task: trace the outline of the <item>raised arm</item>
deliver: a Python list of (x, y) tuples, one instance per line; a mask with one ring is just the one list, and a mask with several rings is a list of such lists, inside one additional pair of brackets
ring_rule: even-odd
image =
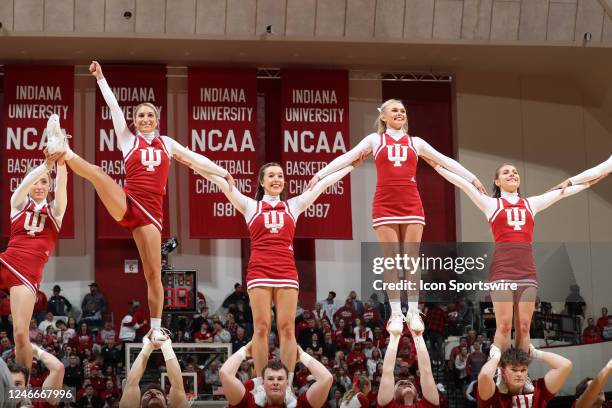
[(400, 336), (391, 334), (389, 339), (389, 343), (383, 361), (383, 371), (379, 387), (377, 398), (377, 402), (379, 406), (383, 407), (389, 404), (393, 398), (395, 383), (394, 372), (396, 359)]
[(377, 134), (370, 134), (359, 143), (354, 148), (343, 154), (337, 157), (328, 164), (316, 174), (317, 180), (322, 179), (331, 174), (350, 165), (354, 161), (359, 159), (362, 154), (373, 150), (376, 140)]
[(126, 380), (119, 406), (122, 408), (129, 408), (140, 405), (140, 399), (141, 395), (140, 390), (139, 383), (144, 373), (150, 355), (155, 348), (146, 335), (143, 339), (143, 347), (132, 365), (128, 374)]
[(563, 189), (559, 189), (550, 191), (540, 195), (527, 198), (528, 201), (534, 213), (534, 215), (539, 212), (547, 208), (558, 201), (564, 198), (571, 196), (580, 192), (588, 188), (590, 186), (587, 184), (578, 184), (580, 185), (571, 186), (567, 188)]
[(573, 177), (569, 179), (572, 185), (575, 185), (587, 182), (598, 178), (604, 175), (612, 172), (612, 154), (606, 161)]
[(545, 374), (544, 381), (548, 391), (553, 394), (557, 393), (561, 388), (571, 373), (573, 366), (572, 362), (566, 358), (556, 354), (536, 349), (533, 345), (530, 345), (530, 354), (533, 359), (542, 361), (552, 368)]
[(300, 214), (314, 202), (327, 188), (340, 180), (355, 168), (350, 164), (349, 165), (323, 178), (312, 187), (312, 189), (308, 189), (298, 196), (295, 197), (288, 200), (288, 203), (291, 207), (291, 209), (296, 217)]
[(496, 206), (496, 200), (480, 192), (474, 185), (464, 178), (437, 164), (434, 168), (438, 173), (448, 181), (463, 190), (476, 206), (489, 218), (495, 210)]
[(440, 153), (424, 140), (418, 137), (413, 138), (414, 145), (420, 157), (421, 156), (430, 159), (456, 174), (462, 177), (474, 185), (481, 193), (486, 194), (486, 190), (476, 176), (455, 160)]
[(217, 186), (221, 190), (236, 209), (244, 215), (246, 215), (250, 208), (256, 207), (256, 201), (244, 195), (236, 188), (231, 187), (227, 179), (221, 177), (216, 175), (212, 175), (205, 172), (202, 172), (197, 169), (193, 169), (199, 174)]
[(415, 345), (417, 356), (418, 366), (420, 374), (420, 379), (423, 397), (429, 402), (434, 405), (439, 405), (439, 395), (436, 383), (433, 376), (430, 359), (424, 338), (422, 332), (418, 333), (411, 330)]
[(497, 346), (492, 345), (489, 352), (490, 358), (484, 365), (478, 375), (478, 393), (481, 400), (486, 401), (492, 398), (495, 393), (496, 385), (493, 378), (501, 359), (501, 352)]
[(236, 374), (242, 362), (249, 355), (251, 344), (250, 342), (241, 348), (227, 359), (220, 369), (219, 374), (224, 393), (227, 399), (229, 405), (234, 406), (239, 404), (242, 400), (245, 394), (246, 390), (243, 384), (236, 376)]
[(172, 348), (172, 344), (170, 339), (166, 339), (161, 346), (161, 350), (166, 364), (166, 369), (171, 386), (168, 395), (171, 407), (188, 408), (189, 404), (185, 392), (181, 369), (176, 356)]
[(175, 140), (167, 136), (161, 136), (164, 142), (173, 158), (191, 168), (200, 172), (200, 171), (224, 177), (228, 176), (229, 172), (206, 157), (200, 154), (194, 152), (183, 146)]
[(13, 193), (10, 200), (11, 209), (21, 211), (26, 203), (25, 201), (31, 187), (47, 172), (52, 168), (54, 162), (50, 162), (47, 158), (47, 160), (27, 174)]
[(57, 223), (61, 226), (62, 220), (66, 210), (67, 204), (67, 169), (64, 161), (62, 160), (57, 162), (56, 170), (55, 187), (55, 197), (52, 206), (53, 217), (56, 219)]
[(96, 79), (102, 95), (110, 111), (114, 129), (121, 149), (124, 151), (130, 148), (133, 142), (135, 136), (130, 131), (122, 111), (115, 96), (103, 75), (101, 65), (96, 61), (92, 61), (89, 70), (90, 72)]
[(612, 372), (612, 359), (607, 363), (607, 364), (588, 385), (586, 389), (580, 397), (576, 401), (576, 408), (592, 408), (595, 404), (598, 399)]
[(333, 380), (333, 376), (325, 366), (302, 350), (300, 346), (297, 346), (299, 356), (299, 360), (308, 369), (315, 379), (315, 381), (307, 391), (306, 397), (310, 406), (313, 408), (320, 408), (326, 403)]

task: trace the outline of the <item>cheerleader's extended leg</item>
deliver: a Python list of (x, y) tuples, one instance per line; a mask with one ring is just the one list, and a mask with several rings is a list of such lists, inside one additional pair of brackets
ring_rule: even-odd
[(511, 343), (511, 335), (513, 319), (513, 312), (514, 308), (513, 295), (513, 291), (491, 291), (491, 298), (493, 303), (496, 325), (496, 329), (494, 337), (494, 343), (502, 352), (509, 348)]
[[(412, 330), (420, 332), (424, 330), (424, 326), (420, 316), (418, 305), (419, 299), (419, 292), (418, 285), (421, 279), (421, 270), (417, 267), (415, 271), (409, 270), (405, 271), (406, 277), (412, 282), (417, 283), (416, 290), (408, 290), (408, 311), (406, 319)], [(400, 224), (400, 239), (403, 244), (402, 252), (414, 259), (419, 257), (420, 245), (424, 228), (423, 224), (416, 223), (412, 224)]]
[(271, 312), (273, 292), (273, 288), (269, 287), (256, 287), (248, 290), (253, 319), (252, 353), (254, 364), (255, 373), (258, 378), (262, 375), (261, 371), (268, 361), (268, 352), (269, 348), (268, 344), (271, 327)]
[(535, 306), (535, 301), (537, 293), (537, 288), (530, 286), (520, 292), (517, 296), (517, 300), (515, 304), (514, 316), (515, 320), (515, 347), (520, 348), (529, 353), (531, 343), (530, 332), (531, 323)]
[(298, 299), (298, 290), (293, 288), (275, 288), (274, 293), (274, 300), (276, 315), (276, 324), (279, 335), (280, 345), (281, 360), (288, 369), (291, 376), (294, 371), (297, 355), (297, 345), (295, 335), (295, 322)]
[[(384, 224), (375, 227), (375, 232), (385, 258), (393, 258), (400, 253), (400, 226), (397, 224)], [(404, 316), (401, 309), (401, 291), (388, 289), (386, 291), (391, 308), (391, 316), (386, 329), (393, 335), (400, 335), (403, 330)], [(386, 267), (383, 273), (383, 278), (385, 283), (395, 283), (399, 282), (399, 270), (395, 268), (388, 269)]]
[(30, 370), (32, 365), (33, 353), (29, 335), (29, 327), (32, 316), (33, 310), (36, 300), (36, 296), (31, 289), (24, 285), (10, 287), (10, 303), (11, 313), (13, 320), (13, 329), (15, 348), (15, 358), (16, 362), (23, 365)]
[(143, 264), (143, 268), (148, 290), (148, 302), (151, 319), (151, 329), (159, 329), (161, 326), (161, 321), (164, 299), (164, 292), (161, 277), (161, 232), (152, 224), (135, 228), (132, 232), (133, 237), (138, 249), (139, 254)]

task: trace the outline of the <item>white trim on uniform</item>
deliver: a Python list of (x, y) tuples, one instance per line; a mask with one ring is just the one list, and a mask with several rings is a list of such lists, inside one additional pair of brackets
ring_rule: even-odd
[(378, 156), (382, 150), (386, 145), (386, 133), (383, 133), (379, 135), (381, 136), (380, 144), (376, 151), (374, 153), (374, 159), (376, 160)]
[(139, 139), (137, 139), (141, 136), (136, 135), (134, 138), (134, 144), (132, 147), (124, 157), (124, 162), (128, 162), (127, 161), (132, 154), (137, 148), (139, 144)]
[(12, 223), (21, 215), (27, 210), (32, 200), (28, 195), (27, 200), (27, 201), (23, 209), (18, 212), (15, 216), (11, 217), (11, 223)]
[(532, 279), (499, 279), (497, 280), (492, 281), (489, 283), (513, 283), (518, 285), (519, 286), (532, 286), (537, 288), (538, 284), (536, 280)]
[(160, 136), (156, 136), (159, 137), (160, 143), (161, 141), (162, 148), (166, 154), (169, 159), (171, 159), (172, 158), (168, 150), (165, 145), (163, 138)]
[(287, 287), (294, 288), (299, 290), (299, 283), (297, 280), (289, 279), (278, 279), (262, 278), (258, 278), (247, 281), (247, 290), (256, 287)]
[(380, 225), (389, 224), (419, 224), (426, 225), (425, 217), (421, 216), (387, 216), (385, 217), (380, 217), (372, 220), (372, 226), (375, 227)]
[(57, 221), (53, 215), (53, 212), (49, 203), (45, 206), (47, 207), (48, 217), (51, 218), (52, 222), (55, 227), (57, 232), (59, 233), (60, 231), (60, 227)]
[(36, 297), (37, 291), (36, 286), (33, 284), (26, 278), (21, 274), (1, 257), (0, 258), (0, 262), (4, 264), (10, 272), (12, 272), (18, 279), (22, 281), (24, 285), (30, 289)]
[(163, 228), (160, 222), (153, 217), (137, 200), (128, 193), (126, 192), (127, 197), (135, 203), (138, 207), (154, 224), (161, 232)]
[(256, 218), (256, 217), (260, 215), (262, 211), (262, 200), (261, 200), (257, 202), (257, 208), (254, 215), (251, 218), (247, 223), (247, 226), (250, 227)]
[(497, 216), (502, 212), (504, 208), (502, 198), (498, 198), (498, 204), (497, 208), (489, 220), (489, 224), (490, 223), (494, 222)]

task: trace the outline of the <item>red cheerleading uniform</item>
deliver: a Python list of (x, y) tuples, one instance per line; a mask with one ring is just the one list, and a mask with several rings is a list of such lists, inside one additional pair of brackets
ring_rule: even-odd
[[(272, 405), (267, 405), (264, 407), (259, 407), (255, 402), (253, 394), (250, 391), (246, 390), (242, 399), (238, 404), (234, 405), (229, 404), (228, 406), (231, 408), (279, 408), (281, 407), (276, 407)], [(307, 393), (303, 393), (298, 399), (296, 406), (296, 408), (312, 408), (307, 398)]]
[(36, 210), (36, 203), (29, 197), (28, 201), (23, 210), (11, 218), (10, 238), (7, 249), (0, 256), (0, 289), (7, 290), (14, 286), (25, 285), (36, 295), (38, 287), (41, 281), (44, 267), (57, 242), (60, 228), (57, 220), (53, 217), (51, 208), (47, 202), (41, 209)]
[(150, 144), (139, 134), (134, 139), (134, 145), (124, 157), (126, 173), (126, 182), (124, 188), (127, 199), (127, 210), (119, 224), (130, 231), (138, 227), (152, 224), (161, 231), (163, 227), (163, 204), (170, 165), (170, 155), (161, 137), (155, 137)]
[(435, 405), (428, 401), (428, 400), (424, 398), (414, 403), (409, 405), (399, 404), (393, 399), (387, 404), (383, 406), (377, 404), (377, 408), (438, 408), (440, 405)]
[(489, 220), (495, 243), (495, 251), (489, 270), (489, 282), (508, 282), (515, 283), (519, 286), (532, 286), (537, 287), (537, 277), (535, 261), (532, 250), (532, 243), (534, 227), (534, 219), (533, 212), (527, 200), (522, 198), (514, 204), (503, 198), (499, 198), (496, 210)]
[(298, 276), (292, 244), (295, 232), (295, 219), (286, 202), (280, 201), (274, 207), (269, 203), (262, 200), (257, 203), (257, 210), (247, 223), (251, 239), (251, 254), (248, 265), (246, 278), (247, 290), (258, 286), (271, 287), (291, 287), (299, 290)]
[(418, 160), (418, 155), (411, 136), (405, 134), (397, 141), (386, 133), (380, 135), (380, 145), (374, 153), (375, 162), (377, 173), (377, 182), (372, 211), (373, 227), (386, 224), (400, 224), (417, 223), (425, 225), (425, 214), (417, 186), (416, 177), (416, 172)]
[(486, 401), (482, 400), (478, 392), (478, 387), (476, 391), (478, 406), (482, 408), (541, 408), (546, 407), (548, 403), (554, 398), (554, 395), (547, 389), (543, 378), (540, 378), (534, 382), (534, 392), (531, 394), (525, 394), (513, 395), (500, 393), (498, 388), (496, 387), (494, 395)]

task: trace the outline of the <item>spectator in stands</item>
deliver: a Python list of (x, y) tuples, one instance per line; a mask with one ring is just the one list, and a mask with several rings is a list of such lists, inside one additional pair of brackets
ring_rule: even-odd
[(366, 362), (367, 360), (365, 356), (362, 351), (361, 343), (354, 343), (351, 352), (348, 354), (346, 362), (348, 366), (350, 376), (353, 376), (357, 370), (366, 370)]
[(608, 325), (603, 328), (602, 333), (604, 340), (612, 340), (612, 316), (609, 316), (608, 319)]
[(119, 339), (124, 342), (131, 342), (135, 341), (136, 335), (136, 331), (141, 325), (137, 324), (133, 317), (134, 308), (133, 304), (128, 310), (126, 314), (122, 319), (119, 334)]
[(379, 348), (374, 347), (372, 350), (371, 357), (368, 358), (366, 365), (367, 368), (368, 378), (373, 381), (373, 377), (379, 363), (382, 363), (382, 354)]
[(580, 287), (575, 284), (570, 286), (570, 294), (566, 297), (565, 307), (568, 314), (572, 316), (579, 316), (583, 318), (585, 312), (586, 304), (583, 298), (580, 294)]
[(361, 319), (358, 318), (354, 320), (355, 327), (353, 328), (353, 332), (355, 343), (364, 343), (368, 339), (373, 340), (373, 334), (371, 328), (367, 327), (362, 324)]
[(120, 396), (118, 391), (115, 387), (115, 385), (111, 379), (107, 379), (105, 383), (105, 388), (100, 394), (100, 398), (104, 403), (108, 404), (109, 399), (118, 400)]
[(476, 330), (470, 327), (469, 326), (467, 333), (466, 340), (467, 338), (467, 344), (468, 348), (471, 348), (472, 344), (476, 341), (477, 337), (477, 333)]
[(234, 292), (227, 296), (223, 302), (221, 307), (232, 310), (237, 307), (238, 302), (249, 303), (249, 299), (247, 294), (243, 290), (242, 283), (235, 283), (234, 288)]
[[(379, 301), (379, 298), (377, 293), (372, 293), (369, 300), (369, 305), (377, 311), (380, 319), (381, 324), (390, 316), (390, 312), (388, 314), (386, 309), (385, 304)], [(386, 297), (386, 292), (385, 295)]]
[(598, 319), (597, 322), (597, 326), (602, 330), (608, 325), (608, 321), (610, 316), (608, 314), (608, 310), (606, 307), (602, 307), (601, 311), (601, 315)]
[(47, 312), (48, 301), (46, 295), (39, 289), (37, 289), (36, 300), (33, 311), (33, 316), (36, 320), (38, 325), (45, 317)]
[(36, 340), (39, 334), (43, 333), (39, 330), (37, 322), (35, 318), (32, 318), (30, 322), (29, 331), (29, 337), (31, 342)]
[(242, 347), (246, 345), (248, 342), (248, 340), (246, 336), (246, 331), (244, 327), (238, 325), (235, 336), (232, 340), (232, 350), (237, 350)]
[(104, 346), (102, 348), (101, 352), (101, 356), (103, 360), (103, 366), (105, 370), (108, 366), (115, 367), (122, 365), (123, 360), (122, 356), (121, 351), (117, 346), (114, 337), (108, 337), (105, 342)]
[(78, 329), (77, 321), (76, 321), (75, 317), (71, 316), (70, 316), (67, 321), (67, 329), (72, 329), (76, 332)]
[(83, 321), (80, 325), (79, 330), (76, 335), (77, 343), (77, 351), (82, 354), (86, 348), (91, 350), (94, 344), (94, 335), (90, 331), (87, 323)]
[(361, 300), (359, 300), (358, 301), (356, 292), (354, 290), (349, 293), (348, 299), (350, 299), (351, 303), (351, 307), (355, 310), (358, 316), (362, 316), (362, 315), (364, 311), (364, 306)]
[(469, 355), (466, 362), (466, 373), (469, 378), (469, 381), (473, 381), (477, 379), (481, 369), (487, 361), (487, 357), (481, 350), (481, 345), (476, 342), (472, 345), (475, 350), (471, 353)]
[(465, 385), (468, 375), (466, 370), (467, 366), (468, 352), (466, 345), (460, 347), (460, 352), (456, 355), (453, 363), (455, 371), (455, 376), (458, 381), (462, 386)]
[(82, 301), (81, 308), (84, 312), (88, 311), (89, 314), (94, 315), (99, 312), (101, 322), (102, 316), (106, 311), (107, 307), (107, 302), (105, 296), (99, 291), (97, 283), (93, 282), (89, 286), (91, 292), (85, 295)]
[(301, 349), (306, 349), (311, 343), (313, 334), (317, 334), (318, 339), (324, 338), (320, 329), (316, 327), (316, 323), (315, 319), (311, 318), (307, 320), (307, 327), (300, 331), (299, 336), (297, 340), (298, 344), (303, 348)]
[(108, 320), (104, 322), (104, 326), (103, 327), (100, 331), (98, 335), (98, 344), (102, 345), (106, 344), (107, 339), (111, 339), (116, 340), (116, 333), (113, 327), (113, 325), (112, 321)]
[(312, 333), (311, 340), (307, 347), (313, 351), (313, 355), (320, 358), (323, 354), (323, 345), (319, 337), (318, 333), (314, 332), (316, 333)]
[(328, 401), (328, 407), (331, 408), (340, 408), (340, 403), (343, 397), (343, 395), (340, 389), (338, 388), (334, 388), (335, 384), (335, 382), (332, 386), (330, 393), (331, 397)]
[(224, 327), (230, 334), (233, 339), (235, 337), (238, 325), (235, 321), (234, 316), (232, 313), (227, 313), (225, 317)]
[(236, 323), (242, 326), (246, 329), (248, 335), (252, 334), (253, 330), (253, 318), (251, 309), (248, 303), (242, 302), (238, 302), (237, 305), (236, 310), (233, 312)]
[(6, 361), (10, 355), (14, 353), (14, 348), (9, 338), (7, 337), (3, 337), (0, 341), (0, 355), (2, 359)]
[(339, 383), (340, 383), (344, 392), (352, 388), (352, 381), (350, 377), (348, 376), (346, 371), (343, 367), (339, 367), (337, 370)]
[(81, 398), (77, 401), (77, 405), (79, 408), (83, 407), (84, 408), (102, 408), (103, 404), (96, 394), (93, 385), (89, 384), (85, 387), (85, 392)]
[(374, 328), (374, 333), (373, 346), (381, 349), (385, 348), (387, 341), (388, 338), (386, 333), (383, 329), (382, 327), (378, 326)]
[(102, 324), (102, 315), (100, 311), (94, 309), (96, 304), (92, 303), (88, 303), (82, 313), (80, 322), (84, 322), (88, 324), (88, 326), (99, 328)]
[[(243, 384), (251, 378), (251, 372), (249, 364), (249, 362), (245, 360), (241, 364), (239, 369), (237, 373), (238, 378)], [(234, 349), (233, 346), (232, 349)]]
[(147, 334), (150, 329), (150, 327), (148, 323), (146, 311), (141, 308), (141, 303), (137, 300), (132, 300), (131, 304), (133, 307), (133, 320), (138, 326), (136, 329), (136, 333), (135, 342), (142, 342), (142, 338)]
[(596, 326), (593, 318), (589, 317), (587, 321), (587, 327), (583, 330), (582, 339), (583, 344), (589, 344), (601, 342), (603, 341), (603, 338), (600, 327)]
[(449, 360), (449, 369), (453, 370), (455, 367), (454, 365), (456, 356), (460, 353), (462, 347), (465, 347), (467, 351), (467, 337), (461, 337), (460, 340), (459, 345), (456, 346), (451, 349)]
[(432, 364), (437, 365), (442, 364), (444, 360), (444, 339), (446, 332), (446, 325), (448, 321), (448, 316), (444, 310), (436, 303), (433, 303), (429, 305), (427, 313), (425, 317), (425, 323), (426, 333), (429, 338), (431, 346), (431, 354)]
[(327, 298), (318, 303), (322, 304), (321, 305), (322, 310), (323, 310), (328, 318), (335, 320), (335, 318), (334, 318), (337, 308), (335, 304), (336, 292), (332, 291), (331, 290), (328, 294)]
[(51, 312), (47, 312), (44, 320), (42, 320), (38, 326), (39, 331), (46, 334), (47, 332), (47, 327), (50, 326), (54, 329), (56, 329), (55, 323), (53, 318), (54, 318), (53, 314)]
[(192, 326), (191, 327), (193, 331), (194, 334), (200, 330), (202, 323), (206, 322), (207, 323), (209, 328), (212, 327), (212, 321), (209, 316), (209, 311), (208, 307), (203, 307), (200, 311), (200, 313), (193, 320)]
[(324, 334), (323, 349), (324, 355), (330, 360), (334, 360), (337, 349), (337, 346), (333, 339), (332, 333), (328, 332)]
[(231, 341), (231, 334), (225, 329), (220, 321), (215, 321), (213, 324), (214, 337), (213, 337), (215, 342), (228, 343), (232, 342)]
[(317, 302), (314, 306), (315, 308), (311, 312), (311, 316), (316, 320), (320, 322), (322, 322), (325, 320), (330, 321), (330, 316), (329, 318), (326, 312), (322, 307), (321, 303)]
[(53, 288), (53, 294), (48, 300), (47, 311), (52, 313), (55, 316), (67, 316), (67, 313), (71, 311), (72, 307), (71, 303), (67, 300), (64, 296), (60, 295), (61, 289), (59, 285), (55, 285)]
[(214, 335), (212, 329), (208, 324), (207, 320), (203, 320), (200, 326), (200, 330), (194, 333), (193, 338), (194, 342), (199, 343), (210, 343), (214, 342)]
[(376, 327), (382, 325), (381, 315), (380, 315), (379, 311), (368, 302), (365, 302), (362, 317), (364, 325), (368, 327), (373, 330)]
[(205, 380), (208, 385), (217, 386), (217, 387), (221, 385), (220, 380), (220, 375), (219, 370), (220, 366), (218, 361), (216, 359), (211, 361), (205, 371)]
[(341, 319), (343, 319), (347, 322), (351, 322), (355, 320), (358, 316), (356, 312), (353, 308), (351, 299), (347, 298), (343, 307), (338, 308), (333, 317), (335, 322), (337, 322)]

